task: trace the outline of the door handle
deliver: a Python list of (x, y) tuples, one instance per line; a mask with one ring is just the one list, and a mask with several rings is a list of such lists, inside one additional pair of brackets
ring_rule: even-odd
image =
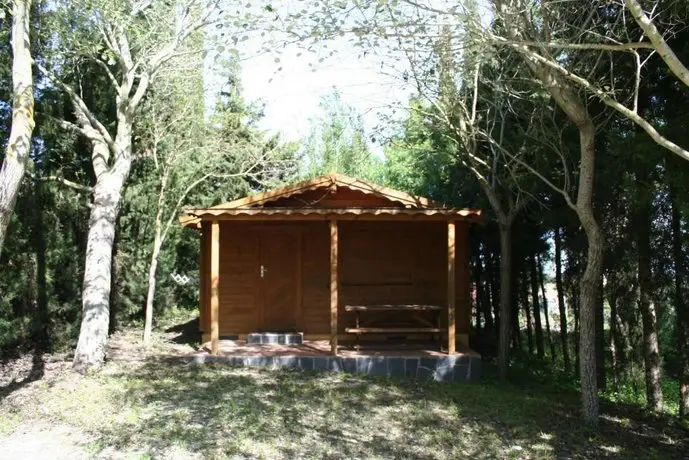
[(260, 268), (260, 276), (262, 279), (265, 278), (265, 274), (267, 271), (267, 270), (264, 265), (261, 265)]

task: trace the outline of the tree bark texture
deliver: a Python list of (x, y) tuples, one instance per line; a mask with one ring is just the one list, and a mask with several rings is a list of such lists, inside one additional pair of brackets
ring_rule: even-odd
[(579, 293), (575, 284), (572, 287), (571, 302), (574, 320), (574, 337), (573, 337), (575, 361), (574, 365), (575, 375), (579, 379), (580, 371), (580, 339), (579, 341), (580, 333), (580, 320)]
[[(74, 357), (73, 366), (75, 370), (82, 373), (92, 368), (99, 368), (103, 363), (105, 358), (109, 319), (109, 305), (111, 286), (111, 266), (117, 219), (119, 211), (123, 188), (131, 167), (131, 155), (122, 155), (111, 169), (100, 174), (95, 185), (88, 232), (84, 279), (82, 294), (82, 320), (78, 342)], [(117, 142), (124, 149), (131, 149), (131, 130), (128, 137)], [(97, 149), (108, 149), (104, 144), (94, 143), (94, 155), (98, 155)]]
[(604, 304), (603, 291), (602, 276), (599, 284), (596, 314), (596, 364), (598, 389), (606, 389), (605, 348), (605, 334), (604, 330), (605, 326), (604, 313)]
[(30, 50), (30, 37), (29, 28), (31, 0), (13, 0), (12, 5), (12, 29), (11, 33), (13, 54), (12, 73), (13, 90), (12, 119), (10, 134), (7, 144), (5, 155), (0, 171), (0, 255), (1, 255), (8, 227), (11, 219), (19, 189), (29, 157), (32, 134), (34, 127), (34, 107), (32, 61)]
[(580, 331), (579, 344), (579, 358), (583, 419), (592, 424), (597, 424), (599, 409), (596, 362), (596, 311), (598, 306), (600, 282), (602, 274), (603, 240), (601, 232), (593, 210), (593, 186), (595, 166), (595, 128), (588, 114), (581, 118), (579, 127), (580, 136), (581, 160), (579, 178), (579, 186), (576, 209), (580, 221), (587, 236), (588, 244), (586, 268), (580, 282), (579, 326)]
[(565, 371), (569, 372), (571, 368), (568, 341), (568, 335), (567, 314), (564, 295), (564, 288), (562, 278), (562, 260), (561, 256), (562, 248), (562, 243), (559, 227), (554, 230), (555, 272), (556, 287), (558, 300), (560, 332), (560, 337)]
[(647, 404), (649, 409), (656, 412), (661, 412), (663, 408), (663, 397), (661, 383), (661, 368), (656, 313), (652, 298), (651, 248), (650, 237), (652, 213), (652, 194), (648, 184), (649, 176), (642, 168), (638, 168), (636, 176), (637, 181), (636, 220), (636, 230), (638, 257), (639, 305), (642, 317), (646, 392), (647, 396)]

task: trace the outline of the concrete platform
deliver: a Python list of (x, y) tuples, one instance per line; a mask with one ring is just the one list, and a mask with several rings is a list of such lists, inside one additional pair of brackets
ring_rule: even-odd
[(250, 345), (260, 344), (285, 345), (300, 345), (304, 343), (303, 337), (303, 333), (275, 333), (264, 332), (260, 333), (254, 333), (248, 334), (246, 343)]
[(381, 346), (371, 345), (367, 348), (357, 350), (351, 345), (342, 346), (338, 351), (338, 356), (331, 355), (329, 341), (306, 341), (299, 345), (284, 345), (250, 344), (244, 341), (221, 340), (219, 353), (215, 356), (210, 354), (208, 344), (194, 354), (184, 357), (185, 362), (196, 363), (226, 363), (231, 365), (273, 368), (297, 368), (309, 371), (322, 371), (429, 379), (437, 381), (472, 381), (480, 378), (481, 366), (481, 356), (467, 347), (459, 347), (458, 351), (451, 355), (431, 349), (404, 347), (385, 349)]

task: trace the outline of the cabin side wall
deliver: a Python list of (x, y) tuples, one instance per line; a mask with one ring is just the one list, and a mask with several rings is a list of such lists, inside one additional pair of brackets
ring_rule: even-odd
[[(447, 222), (396, 222), (340, 221), (338, 332), (346, 339), (345, 328), (354, 325), (355, 315), (343, 311), (346, 304), (417, 303), (447, 305)], [(301, 282), (298, 288), (295, 328), (310, 337), (324, 338), (330, 335), (329, 284), (329, 230), (327, 221), (278, 222), (220, 221), (220, 254), (219, 327), (221, 336), (237, 335), (241, 336), (262, 329), (261, 306), (262, 301), (260, 237), (276, 231), (290, 232), (300, 239), (297, 262), (301, 268)], [(459, 222), (457, 238), (456, 303), (457, 333), (460, 338), (468, 334), (470, 317), (468, 235), (466, 222)], [(202, 232), (202, 258), (201, 283), (209, 279), (208, 273), (210, 261), (209, 225), (204, 225)], [(210, 328), (208, 319), (209, 290), (202, 287), (201, 316), (200, 326), (205, 339)], [(447, 311), (441, 313), (441, 327), (447, 327)], [(294, 267), (292, 259), (284, 262)], [(391, 321), (402, 319), (391, 317)]]

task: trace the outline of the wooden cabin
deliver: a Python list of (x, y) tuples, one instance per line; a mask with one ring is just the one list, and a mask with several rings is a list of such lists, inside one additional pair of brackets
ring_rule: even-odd
[(257, 194), (209, 208), (188, 208), (181, 218), (182, 225), (199, 229), (201, 237), (200, 272), (200, 330), (204, 342), (210, 341), (212, 352), (217, 354), (219, 337), (230, 336), (241, 339), (254, 332), (299, 332), (308, 340), (329, 340), (332, 352), (337, 355), (338, 344), (370, 338), (380, 340), (437, 340), (447, 352), (454, 353), (457, 341), (467, 345), (470, 321), (469, 224), (481, 220), (481, 211), (446, 207), (430, 200), (337, 174), (328, 174), (302, 183)]

